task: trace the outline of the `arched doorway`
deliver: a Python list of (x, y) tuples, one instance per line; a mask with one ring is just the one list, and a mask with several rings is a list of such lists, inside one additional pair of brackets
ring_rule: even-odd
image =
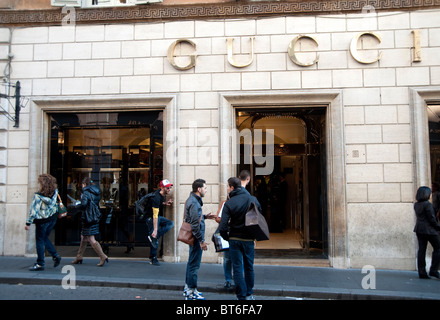
[[(271, 237), (269, 241), (258, 243), (255, 257), (296, 257), (301, 256), (326, 257), (328, 253), (328, 241), (326, 161), (325, 127), (326, 107), (302, 107), (285, 109), (237, 109), (236, 118), (238, 131), (248, 130), (253, 138), (261, 131), (262, 140), (241, 138), (240, 143), (240, 160), (237, 171), (248, 170), (251, 174), (251, 182), (248, 187), (249, 191), (258, 198), (263, 209), (263, 213), (268, 221)], [(273, 170), (269, 174), (259, 175), (256, 169), (260, 166), (256, 160), (259, 155), (269, 158), (273, 157)], [(273, 148), (267, 145), (273, 142)], [(250, 150), (252, 157), (248, 156)]]

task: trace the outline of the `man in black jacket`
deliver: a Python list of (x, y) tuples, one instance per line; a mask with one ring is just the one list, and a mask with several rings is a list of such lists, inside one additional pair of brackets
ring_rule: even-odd
[(254, 272), (253, 268), (254, 258), (254, 237), (245, 225), (245, 217), (251, 203), (254, 202), (261, 211), (261, 207), (257, 199), (249, 194), (245, 189), (241, 187), (241, 180), (235, 177), (228, 178), (227, 190), (229, 195), (229, 200), (225, 202), (219, 229), (220, 234), (224, 239), (229, 241), (229, 250), (233, 268), (234, 280), (236, 287), (236, 295), (239, 300), (254, 300), (253, 294), (254, 278)]

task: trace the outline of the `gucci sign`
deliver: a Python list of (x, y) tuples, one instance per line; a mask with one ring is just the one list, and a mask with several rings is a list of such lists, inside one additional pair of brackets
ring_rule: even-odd
[[(175, 41), (169, 46), (167, 56), (169, 62), (176, 70), (187, 70), (196, 66), (196, 45), (193, 41), (186, 39), (180, 39)], [(364, 57), (362, 51), (358, 49), (358, 45), (363, 37), (373, 37), (379, 45), (381, 42), (381, 38), (379, 34), (372, 32), (360, 32), (353, 37), (350, 43), (349, 52), (353, 59), (362, 64), (371, 64), (380, 60), (382, 56), (382, 52), (378, 51), (376, 56), (371, 58)], [(306, 35), (297, 35), (289, 44), (287, 50), (288, 55), (292, 62), (299, 66), (306, 67), (316, 64), (319, 60), (319, 53), (312, 61), (305, 61), (298, 57), (298, 53), (301, 53), (295, 49), (298, 43), (304, 40), (311, 41), (316, 48), (319, 48), (319, 43), (314, 37)], [(236, 61), (233, 51), (233, 38), (227, 38), (227, 55), (229, 64), (237, 68), (241, 68), (246, 67), (252, 64), (254, 60), (254, 45), (255, 37), (250, 37), (250, 45), (251, 49), (247, 61), (243, 62)], [(180, 44), (186, 44), (192, 47), (193, 53), (188, 54), (189, 62), (184, 65), (178, 65), (175, 60), (176, 54), (176, 47)], [(417, 62), (421, 61), (420, 30), (413, 30), (413, 62)], [(363, 48), (363, 50), (373, 50), (376, 48)]]

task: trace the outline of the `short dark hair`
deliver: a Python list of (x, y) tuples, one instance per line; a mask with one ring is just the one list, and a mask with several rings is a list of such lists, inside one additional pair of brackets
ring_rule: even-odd
[(242, 170), (239, 175), (240, 180), (243, 181), (247, 179), (249, 176), (250, 178), (250, 172), (247, 170)]
[(193, 192), (197, 192), (198, 190), (198, 188), (202, 188), (203, 186), (206, 182), (205, 180), (201, 179), (197, 179), (193, 182), (192, 186), (192, 190)]
[(228, 179), (228, 184), (229, 186), (234, 188), (234, 190), (240, 187), (241, 187), (241, 182), (239, 178), (235, 177), (232, 177)]
[(428, 201), (432, 193), (430, 188), (426, 186), (421, 186), (423, 187), (419, 187), (416, 194), (416, 200), (419, 202)]

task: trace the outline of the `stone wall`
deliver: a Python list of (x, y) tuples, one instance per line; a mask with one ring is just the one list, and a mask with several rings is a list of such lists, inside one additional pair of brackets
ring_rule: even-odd
[[(12, 40), (7, 29), (0, 29), (2, 62), (9, 45), (13, 55), (11, 81), (21, 80), (22, 94), (36, 100), (68, 102), (99, 98), (100, 102), (108, 100), (174, 95), (177, 108), (176, 120), (182, 133), (207, 129), (219, 133), (222, 95), (230, 93), (236, 96), (257, 93), (270, 94), (335, 92), (341, 97), (343, 118), (341, 142), (343, 146), (343, 183), (344, 203), (337, 203), (331, 217), (345, 220), (344, 235), (332, 240), (330, 253), (341, 245), (345, 255), (337, 267), (361, 267), (366, 264), (387, 268), (415, 269), (414, 216), (412, 206), (415, 190), (415, 159), (428, 156), (415, 154), (412, 137), (412, 110), (409, 88), (438, 88), (440, 84), (440, 10), (297, 17), (293, 16), (255, 19), (203, 21), (199, 20), (153, 23), (32, 27), (12, 29)], [(47, 159), (46, 148), (34, 142), (48, 143), (42, 131), (38, 140), (30, 136), (31, 124), (42, 120), (33, 118), (33, 109), (39, 105), (31, 102), (22, 112), (19, 128), (13, 128), (11, 123), (4, 123), (0, 130), (0, 190), (1, 201), (0, 248), (5, 255), (24, 254), (33, 250), (23, 227), (31, 197), (36, 188), (30, 162), (42, 157), (41, 165), (36, 170), (43, 173)], [(209, 189), (204, 208), (206, 212), (216, 212), (224, 187), (219, 162), (200, 163), (191, 159), (174, 167), (177, 175), (175, 219), (177, 227), (181, 221), (180, 212), (194, 179), (201, 177), (207, 180)], [(211, 159), (219, 159), (219, 140), (207, 140), (202, 136), (193, 140), (180, 141), (179, 154), (214, 152)], [(183, 43), (175, 52), (179, 63), (186, 65), (188, 56), (197, 52), (196, 66), (185, 71), (177, 70), (168, 62), (167, 53), (170, 46), (176, 39), (190, 39), (197, 48)], [(314, 60), (319, 53), (319, 62), (307, 67), (299, 66), (288, 57), (288, 46), (297, 35), (306, 35), (315, 38), (316, 44), (304, 37), (296, 48), (300, 60)], [(366, 58), (376, 57), (381, 52), (381, 59), (372, 63), (358, 63), (349, 49), (351, 41), (360, 32), (373, 32), (380, 36), (380, 40), (368, 34), (361, 37), (357, 46), (359, 55)], [(227, 38), (233, 38), (234, 61), (250, 59), (251, 37), (254, 37), (254, 60), (248, 67), (236, 68), (227, 59)], [(420, 30), (421, 62), (413, 62), (414, 45), (413, 30)], [(206, 261), (216, 261), (217, 255), (211, 250), (204, 256)], [(209, 235), (216, 227), (214, 223), (208, 222)], [(178, 256), (184, 259), (186, 253), (183, 247)]]

